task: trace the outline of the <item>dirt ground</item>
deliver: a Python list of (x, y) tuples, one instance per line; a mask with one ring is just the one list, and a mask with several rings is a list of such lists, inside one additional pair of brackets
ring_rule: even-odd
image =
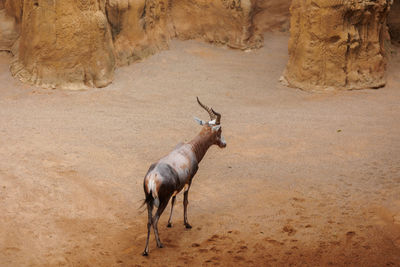
[[(267, 34), (265, 38), (265, 47), (255, 51), (243, 52), (193, 41), (173, 41), (170, 48), (140, 63), (117, 69), (114, 83), (107, 88), (84, 91), (46, 90), (23, 85), (11, 77), (8, 68), (11, 58), (6, 53), (0, 56), (0, 266), (214, 266), (261, 266), (292, 265), (315, 266), (338, 265), (371, 266), (400, 265), (400, 49), (392, 52), (387, 86), (383, 89), (314, 94), (283, 86), (278, 81), (287, 61), (287, 34)], [(196, 103), (196, 96), (222, 114), (223, 133), (228, 144), (226, 150), (213, 147), (207, 153), (193, 182), (189, 197), (188, 218), (194, 229), (188, 230), (183, 227), (182, 193), (178, 195), (172, 228), (166, 228), (169, 206), (160, 221), (159, 230), (165, 248), (157, 249), (152, 232), (149, 257), (141, 256), (145, 243), (147, 214), (139, 208), (144, 197), (142, 185), (143, 178), (150, 164), (166, 154), (180, 141), (188, 141), (200, 131), (192, 116), (207, 119), (207, 115)]]

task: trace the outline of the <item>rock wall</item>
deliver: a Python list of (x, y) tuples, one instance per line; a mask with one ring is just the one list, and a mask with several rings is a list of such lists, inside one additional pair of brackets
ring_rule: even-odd
[(20, 24), (22, 13), (22, 0), (0, 0), (0, 51), (11, 51), (15, 50), (15, 45), (18, 39), (20, 32)]
[(109, 21), (112, 29), (115, 51), (118, 65), (125, 65), (145, 58), (159, 51), (168, 47), (168, 42), (170, 38), (168, 27), (169, 23), (169, 0), (109, 0), (106, 5), (106, 9)]
[[(198, 39), (239, 49), (259, 48), (263, 43), (263, 32), (271, 30), (285, 31), (288, 26), (288, 7), (291, 0), (87, 0), (58, 1), (54, 0), (0, 0), (0, 50), (12, 51), (15, 56), (11, 69), (12, 74), (24, 82), (50, 88), (82, 89), (89, 87), (104, 87), (112, 81), (115, 67), (141, 60), (167, 47), (170, 38), (191, 39)], [(379, 87), (385, 84), (384, 76), (386, 65), (384, 47), (386, 32), (385, 24), (390, 0), (293, 0), (291, 7), (291, 38), (289, 44), (289, 60), (284, 76), (289, 85), (308, 90), (323, 90), (328, 88), (353, 89)], [(390, 16), (392, 39), (396, 39), (399, 16)]]
[(255, 26), (257, 31), (263, 33), (268, 31), (274, 31), (287, 32), (289, 29), (290, 14), (289, 10), (291, 2), (291, 0), (257, 0), (255, 4), (255, 14), (253, 20)]
[(11, 51), (13, 47), (19, 36), (19, 26), (15, 18), (7, 13), (3, 5), (3, 9), (2, 10), (0, 5), (0, 51)]
[(1, 0), (4, 7), (9, 15), (15, 17), (15, 18), (19, 24), (20, 23), (22, 19), (23, 8), (23, 4), (24, 0)]
[(255, 30), (253, 19), (256, 12), (256, 2), (248, 0), (171, 0), (171, 14), (173, 35), (181, 39), (200, 39), (209, 42), (226, 45), (233, 48), (244, 49), (261, 47), (263, 43), (263, 35)]
[(184, 39), (199, 38), (209, 42), (224, 44), (231, 47), (243, 49), (259, 47), (262, 45), (262, 34), (254, 25), (253, 18), (258, 12), (256, 0), (105, 0), (75, 0), (67, 1), (45, 0), (0, 0), (0, 39), (0, 49), (13, 51), (15, 58), (10, 69), (13, 75), (24, 82), (48, 88), (83, 89), (89, 87), (104, 87), (112, 81), (115, 67), (135, 62), (168, 47), (168, 41), (173, 37)]
[(400, 0), (394, 0), (393, 4), (389, 13), (388, 19), (388, 23), (390, 35), (393, 44), (400, 45)]
[(387, 36), (386, 20), (389, 9), (390, 0), (367, 0), (363, 1), (353, 0), (293, 0), (291, 7), (291, 23), (289, 47), (289, 61), (284, 76), (289, 85), (306, 90), (347, 89), (378, 88), (385, 85), (385, 73), (386, 65), (384, 43)]
[(105, 1), (90, 0), (62, 1), (32, 0), (34, 1), (24, 1), (18, 53), (11, 67), (12, 74), (24, 82), (48, 88), (82, 89), (88, 87), (104, 87), (112, 81), (115, 63), (114, 51), (110, 28), (105, 13)]

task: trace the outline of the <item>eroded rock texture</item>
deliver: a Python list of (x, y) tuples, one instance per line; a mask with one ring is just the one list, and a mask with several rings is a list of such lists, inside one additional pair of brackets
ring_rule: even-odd
[(15, 17), (18, 22), (21, 22), (23, 10), (23, 4), (24, 0), (1, 0), (2, 4), (6, 10), (8, 14), (14, 17)]
[(246, 0), (172, 0), (171, 9), (171, 13), (174, 35), (181, 39), (199, 39), (218, 44), (223, 44), (233, 48), (245, 49), (250, 48), (256, 48), (262, 46), (263, 37), (260, 32), (256, 31), (253, 20), (256, 13), (256, 1)]
[(11, 51), (13, 46), (18, 38), (19, 36), (19, 28), (17, 23), (15, 17), (11, 16), (7, 13), (5, 9), (0, 9), (0, 50), (3, 51)]
[(255, 27), (256, 15), (260, 14), (260, 3), (265, 0), (97, 0), (75, 0), (67, 1), (45, 0), (0, 0), (0, 19), (3, 23), (0, 28), (0, 49), (12, 50), (15, 55), (15, 60), (11, 67), (12, 74), (24, 82), (50, 88), (59, 88), (80, 89), (88, 87), (104, 87), (112, 81), (115, 67), (128, 64), (144, 58), (168, 47), (168, 41), (173, 37), (188, 39), (198, 38), (210, 42), (222, 44), (241, 49), (260, 47), (262, 43), (261, 27)]
[(116, 55), (117, 55), (118, 65), (125, 65), (145, 58), (159, 51), (168, 47), (169, 33), (167, 29), (168, 25), (168, 0), (109, 0), (106, 5), (108, 17), (112, 30)]
[(390, 35), (391, 39), (394, 44), (400, 45), (400, 0), (394, 0), (393, 4), (389, 13), (388, 19), (388, 23)]
[(328, 88), (345, 89), (377, 88), (385, 85), (385, 71), (386, 65), (384, 43), (387, 33), (386, 20), (389, 9), (390, 0), (367, 0), (363, 1), (357, 0), (293, 0), (291, 7), (291, 37), (289, 43), (289, 60), (284, 76), (289, 85), (307, 90), (323, 90)]
[(105, 13), (105, 1), (89, 0), (63, 1), (32, 0), (34, 1), (24, 1), (22, 17), (21, 33), (18, 52), (15, 62), (11, 65), (11, 72), (22, 81), (48, 88), (54, 88), (81, 89), (87, 87), (104, 87), (112, 81), (115, 63), (114, 52), (110, 28)]
[(268, 31), (278, 31), (285, 32), (289, 30), (290, 11), (289, 11), (291, 0), (257, 0), (255, 4), (255, 14), (253, 18), (253, 22), (257, 32), (261, 32), (262, 33)]
[[(259, 48), (263, 42), (263, 32), (267, 30), (277, 30), (284, 31), (287, 26), (289, 0), (88, 0), (58, 1), (54, 0), (0, 0), (0, 49), (12, 51), (15, 56), (15, 60), (11, 67), (11, 72), (22, 81), (50, 88), (59, 88), (80, 89), (88, 87), (104, 87), (112, 81), (115, 67), (141, 60), (167, 47), (170, 39), (176, 37), (182, 39), (198, 39), (239, 49)], [(386, 33), (385, 23), (390, 0), (293, 0), (291, 8), (292, 17), (291, 37), (289, 47), (290, 59), (284, 76), (290, 85), (308, 90), (317, 90), (329, 88), (353, 89), (384, 86), (385, 58), (383, 41)], [(397, 39), (399, 16), (394, 15), (390, 21), (392, 39)]]
[(0, 51), (7, 51), (11, 52), (14, 48), (20, 33), (19, 21), (21, 20), (22, 10), (22, 0), (0, 0)]

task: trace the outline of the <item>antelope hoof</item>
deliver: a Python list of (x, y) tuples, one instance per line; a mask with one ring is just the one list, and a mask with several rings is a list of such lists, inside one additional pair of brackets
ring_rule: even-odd
[(171, 222), (170, 224), (169, 222), (167, 225), (168, 228), (171, 228), (172, 226)]
[(142, 254), (142, 256), (148, 256), (148, 252), (144, 251)]
[(191, 229), (192, 227), (190, 224), (186, 223), (185, 226), (187, 229)]
[(158, 247), (159, 248), (163, 248), (165, 246), (161, 243), (157, 245)]

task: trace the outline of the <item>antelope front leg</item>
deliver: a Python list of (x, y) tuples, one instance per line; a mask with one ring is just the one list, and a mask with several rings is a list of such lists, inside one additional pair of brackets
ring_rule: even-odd
[(167, 227), (172, 227), (172, 226), (171, 222), (172, 218), (173, 209), (176, 197), (177, 196), (173, 196), (171, 202), (171, 209), (170, 216), (168, 222)]
[(188, 222), (187, 217), (187, 213), (188, 197), (188, 193), (190, 186), (189, 184), (189, 186), (184, 192), (184, 202), (183, 200), (184, 208), (184, 224), (187, 229), (193, 228), (192, 227)]

